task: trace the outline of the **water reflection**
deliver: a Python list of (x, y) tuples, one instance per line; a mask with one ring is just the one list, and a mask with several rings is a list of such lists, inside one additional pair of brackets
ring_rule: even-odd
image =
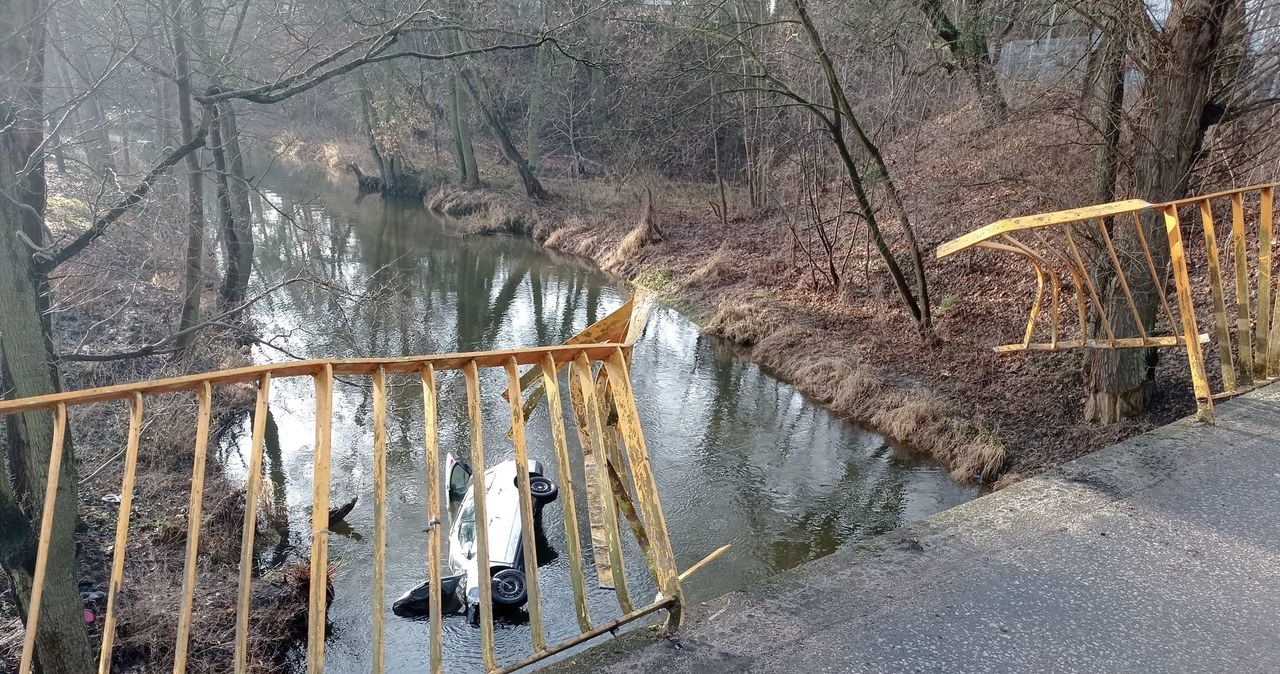
[[(832, 417), (756, 367), (720, 352), (691, 323), (670, 310), (658, 309), (636, 347), (633, 368), (638, 403), (678, 563), (683, 569), (726, 542), (735, 547), (686, 586), (693, 601), (750, 586), (779, 571), (971, 498), (975, 490), (953, 484), (936, 468), (904, 462), (882, 439)], [(463, 238), (424, 211), (385, 206), (376, 198), (360, 202), (316, 179), (279, 173), (268, 177), (272, 189), (254, 203), (258, 278), (274, 281), (301, 275), (330, 280), (344, 292), (316, 284), (292, 284), (254, 307), (253, 318), (265, 337), (299, 357), (388, 356), (554, 343), (567, 338), (624, 302), (626, 293), (606, 277), (573, 262), (554, 259), (530, 242), (506, 238)], [(327, 663), (336, 672), (368, 670), (372, 514), (371, 397), (367, 387), (340, 382), (335, 392), (332, 503), (362, 497), (347, 519), (352, 535), (332, 539), (336, 593)], [(392, 598), (425, 578), (426, 505), (420, 386), (415, 378), (394, 376), (388, 388), (388, 607)], [(271, 510), (290, 545), (265, 553), (274, 561), (308, 547), (313, 393), (310, 381), (273, 381), (268, 454)], [(576, 633), (566, 556), (561, 555), (540, 570), (549, 640), (560, 640)], [(387, 617), (389, 670), (416, 673), (427, 656), (427, 624)], [(445, 373), (438, 379), (442, 449), (467, 450), (464, 386), (458, 373)], [(502, 372), (485, 373), (485, 442), (495, 462), (509, 457)], [(478, 633), (460, 621), (445, 621), (449, 671), (479, 671)], [(554, 466), (546, 407), (529, 419), (530, 456)], [(497, 630), (500, 660), (510, 662), (528, 655), (528, 626), (514, 625)], [(633, 553), (626, 571), (634, 599), (654, 596), (641, 557)], [(593, 621), (604, 622), (619, 613), (612, 591), (594, 590), (590, 598)], [(563, 550), (563, 516), (558, 502), (544, 512), (546, 543)], [(254, 356), (262, 361), (284, 359), (278, 351), (259, 346)], [(579, 522), (586, 522), (585, 498), (580, 494)]]

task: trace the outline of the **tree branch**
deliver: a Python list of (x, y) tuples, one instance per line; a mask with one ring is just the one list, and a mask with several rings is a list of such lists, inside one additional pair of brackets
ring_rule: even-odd
[[(399, 51), (391, 53), (382, 53), (396, 42), (393, 35), (386, 44), (373, 47), (363, 56), (352, 60), (306, 79), (305, 73), (279, 82), (247, 89), (228, 90), (212, 88), (204, 96), (196, 96), (197, 101), (204, 104), (232, 99), (241, 99), (258, 104), (273, 104), (304, 92), (329, 80), (352, 71), (364, 65), (403, 58), (414, 58), (433, 61), (444, 61), (493, 52), (533, 49), (547, 43), (552, 43), (563, 52), (556, 40), (546, 35), (530, 42), (514, 44), (498, 44), (443, 53), (433, 53), (414, 51)], [(332, 58), (327, 61), (331, 62), (337, 58)]]
[(304, 277), (296, 277), (276, 284), (229, 310), (133, 351), (110, 354), (60, 354), (57, 359), (67, 361), (98, 362), (120, 360), (176, 352), (180, 348), (160, 348), (182, 337), (209, 327), (233, 328), (242, 332), (247, 332), (241, 328), (222, 322), (226, 319), (235, 315), (277, 290), (293, 283), (312, 280)]
[(92, 226), (52, 255), (52, 259), (40, 268), (41, 273), (46, 274), (78, 254), (96, 239), (104, 234), (106, 229), (146, 196), (159, 178), (180, 161), (204, 145), (209, 125), (209, 117), (203, 114), (201, 124), (194, 136), (183, 145), (173, 151), (152, 169), (137, 187), (108, 211), (96, 219)]

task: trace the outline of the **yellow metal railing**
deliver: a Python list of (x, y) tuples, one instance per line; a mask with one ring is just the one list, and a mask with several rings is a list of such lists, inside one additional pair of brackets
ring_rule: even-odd
[[(1082, 348), (1107, 349), (1158, 347), (1186, 347), (1200, 418), (1211, 419), (1214, 399), (1237, 394), (1280, 377), (1280, 292), (1273, 292), (1274, 191), (1278, 184), (1270, 183), (1157, 204), (1131, 200), (998, 221), (940, 245), (936, 254), (940, 259), (975, 247), (1013, 254), (1029, 262), (1035, 274), (1035, 290), (1022, 340), (994, 347), (997, 352), (1048, 351)], [(1154, 317), (1143, 317), (1135, 286), (1151, 289), (1155, 302)], [(1216, 352), (1220, 374), (1210, 377), (1205, 366), (1205, 350)], [(1148, 240), (1152, 221), (1165, 227), (1163, 240)], [(1213, 333), (1202, 334), (1197, 327), (1202, 316), (1212, 316)], [(1222, 258), (1228, 256), (1234, 273), (1224, 279)], [(1230, 212), (1231, 227), (1216, 226)], [(1171, 275), (1175, 291), (1171, 299), (1166, 287)], [(1228, 319), (1228, 303), (1232, 304), (1236, 320)]]
[[(269, 394), (273, 380), (302, 376), (314, 379), (316, 404), (307, 660), (308, 673), (323, 672), (328, 570), (329, 502), (334, 380), (339, 375), (370, 378), (373, 406), (374, 553), (371, 598), (373, 672), (384, 671), (387, 455), (387, 376), (413, 376), (422, 384), (427, 476), (427, 518), (432, 524), (425, 553), (430, 575), (430, 672), (442, 672), (443, 653), (441, 577), (443, 531), (449, 529), (443, 499), (436, 378), (443, 371), (461, 370), (465, 379), (472, 470), (482, 477), (487, 459), (482, 435), (480, 369), (504, 370), (518, 483), (524, 549), (535, 550), (525, 420), (534, 405), (545, 398), (550, 415), (579, 633), (559, 643), (547, 644), (535, 554), (524, 554), (532, 654), (518, 662), (502, 666), (496, 659), (484, 488), (474, 490), (478, 567), (481, 575), (479, 613), (482, 657), (486, 671), (508, 673), (657, 611), (666, 609), (670, 628), (680, 624), (682, 604), (681, 576), (677, 571), (630, 382), (630, 352), (650, 309), (644, 301), (631, 302), (561, 346), (399, 358), (295, 361), (0, 402), (0, 415), (53, 413), (54, 431), (48, 483), (20, 673), (29, 673), (37, 627), (69, 407), (127, 400), (130, 416), (123, 480), (98, 670), (110, 672), (118, 598), (123, 582), (139, 442), (146, 398), (160, 393), (193, 392), (198, 403), (184, 577), (173, 672), (180, 674), (186, 669), (199, 545), (202, 500), (214, 388), (252, 382), (257, 388), (242, 534), (236, 614), (234, 672), (247, 670), (251, 574), (254, 567), (254, 532), (260, 495)], [(603, 567), (602, 551), (616, 576), (615, 588), (622, 617), (594, 626), (589, 613), (574, 491), (573, 463), (562, 421), (560, 374), (564, 369), (585, 462), (588, 499), (601, 501), (606, 532), (596, 562)], [(654, 602), (635, 609), (622, 579), (623, 548), (618, 514), (625, 516), (660, 593)], [(523, 391), (535, 387), (526, 404)]]

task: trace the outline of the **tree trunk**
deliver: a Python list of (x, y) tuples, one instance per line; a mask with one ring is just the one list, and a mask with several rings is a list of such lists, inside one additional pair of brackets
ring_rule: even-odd
[(368, 148), (385, 186), (390, 184), (392, 176), (388, 175), (388, 170), (376, 135), (377, 121), (372, 102), (372, 94), (365, 79), (362, 75), (358, 77), (360, 84), (359, 96), (361, 109), (361, 117), (363, 124)]
[(447, 83), (446, 100), (446, 120), (454, 141), (454, 154), (456, 167), (459, 175), (458, 180), (465, 183), (467, 176), (467, 170), (458, 118), (458, 101), (456, 77), (451, 75)]
[[(23, 168), (43, 140), (43, 63), (47, 6), (40, 0), (14, 0), (0, 7), (0, 73), (0, 132), (0, 188), (8, 198), (0, 198), (0, 335), (4, 336), (0, 357), (4, 388), (12, 398), (58, 393), (59, 381), (47, 316), (46, 282), (38, 272), (31, 251), (18, 235), (20, 231), (34, 242), (44, 241), (42, 219), (45, 203), (43, 161), (36, 162), (36, 168), (23, 176)], [(87, 674), (93, 670), (94, 658), (84, 626), (77, 582), (74, 530), (77, 499), (77, 476), (69, 440), (64, 447), (35, 652), (42, 674)], [(36, 528), (23, 511), (37, 517), (43, 510), (53, 431), (50, 414), (43, 412), (8, 416), (7, 479), (0, 479), (0, 564), (9, 578), (22, 615), (27, 616), (33, 582)]]
[(537, 175), (540, 171), (542, 136), (544, 122), (545, 92), (547, 73), (552, 55), (550, 45), (544, 44), (537, 49), (533, 79), (530, 86), (529, 106), (526, 121), (527, 127), (526, 132), (527, 162), (530, 172)]
[(255, 246), (249, 195), (250, 190), (245, 170), (238, 129), (238, 121), (233, 100), (218, 104), (222, 123), (222, 139), (225, 146), (232, 212), (238, 248), (236, 252), (237, 261), (236, 266), (237, 276), (232, 279), (235, 286), (237, 301), (242, 301), (247, 294), (254, 258)]
[[(798, 15), (810, 43), (821, 64), (835, 107), (836, 118), (844, 117), (854, 130), (862, 146), (872, 158), (883, 177), (885, 190), (897, 217), (908, 245), (908, 250), (917, 286), (915, 296), (905, 285), (905, 280), (895, 277), (895, 282), (922, 333), (931, 329), (931, 313), (927, 280), (924, 270), (923, 256), (905, 207), (888, 166), (878, 147), (863, 130), (856, 116), (803, 0), (792, 0), (792, 4)], [(861, 178), (844, 142), (843, 133), (833, 128), (832, 134), (848, 171), (869, 229), (892, 274), (901, 275), (894, 258), (881, 236), (876, 221), (875, 211), (871, 205)]]
[[(1236, 0), (1174, 0), (1163, 33), (1151, 38), (1146, 61), (1152, 65), (1147, 72), (1133, 132), (1135, 147), (1133, 178), (1135, 196), (1153, 202), (1169, 201), (1185, 196), (1193, 166), (1201, 151), (1206, 126), (1202, 122), (1219, 50), (1224, 16)], [(1156, 353), (1151, 349), (1090, 350), (1086, 366), (1086, 382), (1089, 393), (1085, 414), (1090, 421), (1111, 423), (1139, 414), (1147, 409), (1154, 380)], [(1157, 289), (1148, 275), (1133, 227), (1116, 228), (1115, 244), (1127, 267), (1125, 271), (1141, 321), (1149, 331), (1154, 324), (1158, 305)], [(1138, 336), (1137, 327), (1125, 299), (1112, 279), (1104, 279), (1106, 316), (1117, 338)], [(1166, 277), (1169, 264), (1168, 241), (1160, 214), (1148, 214), (1141, 223), (1161, 280)]]
[(455, 73), (451, 78), (451, 89), (453, 106), (451, 119), (454, 126), (455, 141), (457, 148), (460, 168), (464, 185), (468, 187), (477, 187), (480, 183), (471, 132), (469, 115), (467, 105), (467, 89), (462, 81), (462, 77)]
[(988, 43), (986, 22), (982, 12), (982, 0), (971, 0), (963, 5), (961, 25), (957, 26), (950, 18), (942, 6), (942, 0), (918, 0), (918, 5), (933, 29), (943, 41), (957, 64), (971, 79), (981, 107), (989, 119), (997, 122), (1005, 120), (1008, 115), (1007, 103), (1000, 90)]
[[(185, 159), (188, 177), (187, 241), (182, 293), (183, 301), (179, 326), (180, 332), (198, 324), (202, 289), (203, 242), (205, 225), (203, 183), (199, 156), (199, 152), (191, 152)], [(192, 138), (195, 133), (192, 108), (192, 75), (186, 41), (186, 8), (184, 0), (175, 0), (172, 5), (171, 20), (171, 37), (175, 58), (175, 70), (178, 78), (177, 85), (179, 121), (183, 138)], [(194, 333), (186, 333), (176, 342), (179, 348), (184, 349), (190, 346)]]
[(1125, 17), (1118, 15), (1110, 19), (1099, 57), (1099, 89), (1105, 97), (1101, 100), (1098, 129), (1102, 141), (1096, 150), (1095, 163), (1095, 199), (1099, 204), (1115, 200), (1119, 160), (1119, 148), (1125, 89), (1123, 60), (1126, 50), (1125, 30), (1127, 26)]
[(482, 75), (467, 65), (461, 67), (460, 75), (468, 93), (476, 103), (486, 124), (497, 141), (504, 157), (516, 171), (529, 197), (539, 200), (548, 199), (550, 195), (530, 169), (525, 159), (516, 147), (492, 99)]
[(212, 104), (205, 107), (205, 114), (212, 115), (210, 127), (210, 145), (214, 161), (217, 207), (226, 268), (219, 290), (219, 303), (224, 308), (230, 308), (242, 302), (247, 291), (249, 267), (244, 266), (245, 259), (241, 249), (242, 245), (240, 236), (243, 228), (238, 222), (237, 214), (232, 200), (230, 184), (230, 164), (227, 158), (225, 138), (225, 123), (221, 115), (222, 104)]

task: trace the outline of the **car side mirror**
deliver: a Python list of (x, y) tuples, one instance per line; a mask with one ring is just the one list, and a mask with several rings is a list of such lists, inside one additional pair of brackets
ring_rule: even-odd
[(448, 474), (447, 479), (447, 489), (451, 500), (458, 501), (464, 497), (472, 479), (472, 471), (466, 463), (457, 459), (450, 453), (447, 457)]

